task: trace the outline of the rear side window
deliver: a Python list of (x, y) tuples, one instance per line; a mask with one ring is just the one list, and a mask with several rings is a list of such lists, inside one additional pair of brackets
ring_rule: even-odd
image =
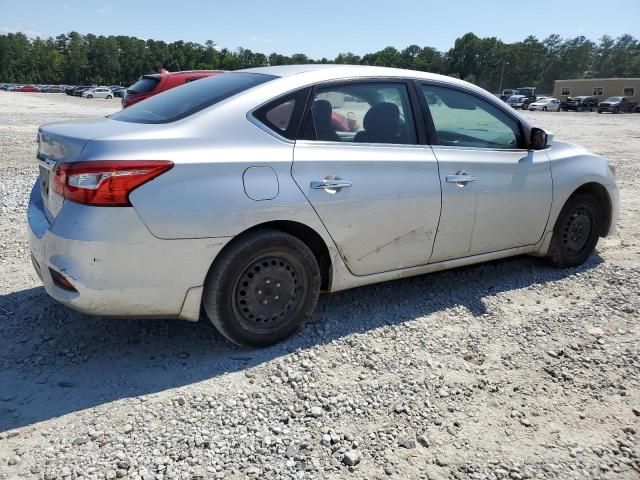
[(313, 99), (303, 135), (303, 139), (331, 142), (360, 143), (417, 144), (415, 127), (406, 84), (391, 82), (365, 82), (363, 83), (349, 83), (318, 88)]
[(157, 86), (159, 82), (159, 78), (149, 76), (147, 77), (143, 77), (137, 82), (131, 86), (127, 89), (129, 93), (146, 93), (150, 92)]
[(260, 108), (254, 112), (254, 117), (270, 129), (287, 139), (294, 140), (296, 136), (300, 122), (310, 90), (309, 88), (305, 88), (272, 101)]
[(276, 78), (275, 76), (255, 73), (243, 73), (237, 72), (208, 77), (196, 82), (191, 82), (166, 91), (142, 101), (111, 116), (112, 119), (126, 122), (155, 124), (168, 123), (182, 119), (237, 94)]

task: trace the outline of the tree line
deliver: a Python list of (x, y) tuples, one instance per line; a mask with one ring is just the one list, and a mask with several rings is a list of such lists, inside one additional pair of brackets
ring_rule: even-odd
[(411, 45), (401, 50), (391, 47), (361, 56), (343, 52), (333, 59), (313, 59), (300, 53), (289, 56), (276, 53), (268, 55), (243, 48), (234, 51), (218, 47), (210, 40), (203, 43), (178, 41), (170, 43), (127, 36), (100, 36), (71, 32), (46, 39), (28, 37), (21, 33), (0, 34), (0, 81), (45, 84), (114, 84), (129, 85), (135, 82), (141, 75), (158, 71), (162, 68), (172, 71), (199, 69), (214, 69), (233, 70), (271, 65), (319, 63), (353, 64), (398, 67), (449, 75), (469, 81), (491, 91), (498, 91), (502, 75), (502, 87), (535, 86), (544, 91), (551, 91), (554, 80), (567, 78), (640, 77), (640, 41), (631, 35), (623, 35), (615, 39), (605, 35), (596, 42), (581, 36), (566, 39), (554, 34), (542, 40), (530, 35), (521, 42), (506, 43), (495, 37), (481, 38), (470, 32), (456, 39), (453, 47), (444, 53), (428, 46)]

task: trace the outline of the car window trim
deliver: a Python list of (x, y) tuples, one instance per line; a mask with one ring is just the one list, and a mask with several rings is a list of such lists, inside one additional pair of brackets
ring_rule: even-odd
[[(413, 147), (427, 144), (427, 139), (425, 135), (420, 133), (418, 124), (422, 125), (415, 103), (417, 94), (410, 79), (403, 77), (353, 77), (355, 78), (334, 79), (316, 83), (312, 85), (310, 94), (307, 100), (304, 113), (301, 120), (296, 140), (312, 142), (316, 144), (345, 145), (397, 146), (411, 146)], [(305, 138), (304, 134), (307, 123), (311, 114), (311, 105), (318, 89), (351, 84), (360, 84), (363, 83), (381, 83), (404, 84), (407, 89), (407, 93), (409, 102), (408, 108), (413, 120), (413, 124), (416, 141), (415, 143), (404, 143), (400, 144), (392, 143), (374, 143), (334, 142), (322, 140), (318, 140), (314, 138)]]
[[(252, 123), (280, 140), (288, 143), (292, 143), (296, 140), (301, 127), (302, 121), (307, 104), (309, 100), (312, 88), (311, 86), (307, 86), (289, 91), (267, 101), (250, 110), (247, 114), (247, 119)], [(294, 108), (291, 119), (287, 128), (284, 132), (289, 132), (290, 137), (283, 134), (283, 131), (273, 128), (265, 118), (259, 118), (271, 109), (292, 99), (295, 100)]]
[(428, 128), (431, 144), (433, 146), (447, 147), (454, 148), (465, 149), (469, 148), (496, 151), (525, 151), (529, 150), (527, 143), (524, 126), (521, 120), (508, 109), (499, 104), (495, 104), (491, 102), (472, 90), (445, 82), (429, 80), (413, 80), (416, 84), (416, 89), (420, 92), (422, 85), (440, 87), (471, 95), (483, 101), (492, 105), (497, 109), (501, 111), (516, 122), (520, 133), (520, 145), (516, 148), (505, 149), (497, 148), (453, 146), (449, 145), (441, 145), (438, 138), (434, 122), (424, 94), (419, 95), (423, 112)]

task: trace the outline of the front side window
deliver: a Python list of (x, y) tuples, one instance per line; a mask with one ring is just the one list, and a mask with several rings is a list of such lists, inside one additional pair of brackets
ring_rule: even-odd
[(603, 88), (601, 87), (594, 87), (592, 93), (593, 96), (602, 96), (603, 94)]
[(518, 122), (512, 117), (487, 101), (476, 96), (456, 89), (430, 85), (422, 85), (421, 91), (425, 97), (435, 128), (439, 145), (448, 146), (485, 148), (496, 149), (519, 149), (523, 143)]
[(378, 82), (366, 82), (364, 83), (350, 83), (319, 88), (315, 91), (304, 132), (303, 138), (313, 140), (334, 142), (357, 143), (416, 144), (416, 132), (406, 83)]

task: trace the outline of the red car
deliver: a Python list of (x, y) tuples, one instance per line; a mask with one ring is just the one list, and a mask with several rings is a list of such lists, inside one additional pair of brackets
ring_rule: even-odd
[(145, 75), (140, 78), (138, 82), (128, 88), (122, 98), (122, 106), (125, 108), (149, 97), (178, 86), (203, 78), (224, 73), (220, 70), (202, 70), (175, 72), (168, 72), (163, 70), (161, 73)]
[(39, 92), (38, 88), (32, 85), (23, 85), (25, 86), (20, 87), (15, 90), (17, 92)]

